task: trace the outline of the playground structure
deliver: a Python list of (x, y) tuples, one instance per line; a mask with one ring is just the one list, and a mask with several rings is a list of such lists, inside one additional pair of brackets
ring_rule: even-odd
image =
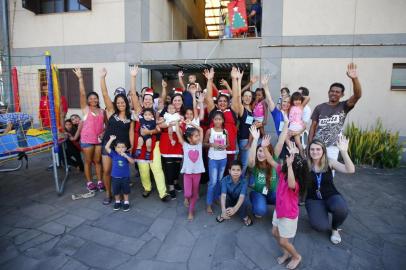
[[(23, 167), (24, 159), (27, 163), (26, 168), (28, 168), (28, 157), (44, 152), (50, 152), (52, 157), (52, 172), (55, 184), (56, 191), (59, 196), (63, 193), (65, 184), (69, 175), (69, 168), (67, 162), (65, 140), (63, 132), (61, 132), (63, 128), (60, 109), (60, 90), (58, 76), (58, 70), (56, 66), (51, 64), (51, 56), (50, 52), (46, 52), (44, 56), (34, 56), (44, 58), (45, 65), (40, 66), (36, 65), (28, 66), (15, 66), (9, 70), (11, 76), (12, 94), (9, 92), (7, 98), (4, 90), (8, 88), (1, 84), (2, 91), (0, 94), (2, 105), (6, 104), (8, 109), (7, 113), (26, 113), (32, 116), (34, 125), (39, 127), (30, 129), (24, 132), (24, 138), (27, 143), (26, 147), (20, 147), (17, 134), (17, 129), (22, 128), (22, 123), (13, 126), (14, 130), (6, 134), (0, 135), (0, 173), (15, 171)], [(47, 99), (46, 111), (39, 111), (38, 107), (40, 99), (40, 91), (43, 86), (47, 87)], [(39, 118), (44, 117), (45, 114), (49, 120), (49, 125), (43, 127)], [(3, 68), (1, 75), (7, 75), (7, 70), (5, 73)], [(60, 166), (64, 169), (63, 173), (58, 169)], [(2, 55), (3, 59), (11, 56)], [(13, 165), (8, 164), (14, 161)], [(7, 163), (8, 167), (4, 168)]]

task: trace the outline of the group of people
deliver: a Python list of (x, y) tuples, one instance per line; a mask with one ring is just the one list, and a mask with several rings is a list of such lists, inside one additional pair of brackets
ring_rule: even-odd
[[(311, 114), (309, 103), (309, 89), (302, 87), (291, 95), (289, 89), (283, 87), (279, 100), (275, 103), (268, 86), (270, 76), (264, 76), (261, 80), (262, 87), (252, 92), (250, 86), (258, 80), (254, 77), (247, 86), (242, 87), (243, 71), (233, 67), (230, 73), (231, 85), (223, 78), (220, 83), (223, 89), (218, 89), (214, 82), (215, 73), (213, 69), (203, 71), (207, 82), (205, 90), (196, 81), (196, 75), (190, 75), (185, 86), (183, 72), (178, 73), (180, 87), (169, 93), (166, 82), (162, 80), (162, 91), (160, 96), (150, 88), (145, 88), (138, 94), (136, 90), (137, 67), (130, 67), (131, 88), (128, 93), (122, 88), (116, 89), (113, 101), (110, 96), (106, 84), (107, 71), (103, 68), (100, 73), (100, 86), (105, 109), (100, 108), (100, 99), (96, 92), (86, 93), (81, 70), (77, 68), (73, 70), (79, 81), (80, 103), (84, 119), (75, 114), (65, 123), (68, 141), (83, 153), (85, 163), (76, 165), (84, 170), (87, 189), (105, 191), (104, 205), (113, 204), (113, 210), (130, 210), (130, 164), (136, 164), (143, 188), (142, 196), (146, 198), (151, 194), (151, 171), (161, 200), (165, 202), (177, 198), (177, 192), (184, 191), (184, 203), (188, 210), (188, 219), (193, 220), (202, 176), (208, 176), (206, 203), (206, 213), (214, 214), (214, 202), (219, 200), (220, 206), (216, 219), (220, 224), (237, 214), (246, 226), (251, 226), (256, 218), (267, 216), (269, 203), (274, 205), (272, 233), (284, 252), (277, 262), (281, 264), (289, 260), (287, 267), (294, 270), (302, 259), (289, 240), (296, 235), (299, 212), (299, 198), (303, 198), (311, 226), (317, 230), (331, 232), (331, 240), (335, 245), (342, 241), (338, 230), (348, 215), (348, 206), (334, 184), (334, 172), (353, 173), (355, 168), (348, 154), (348, 140), (341, 135), (346, 116), (361, 97), (361, 87), (358, 79), (356, 65), (350, 63), (347, 68), (347, 75), (352, 81), (354, 93), (349, 99), (340, 102), (346, 88), (340, 83), (333, 83), (328, 92), (329, 101), (318, 105)], [(278, 138), (276, 144), (272, 146), (270, 135), (263, 129), (272, 117)], [(303, 145), (302, 134), (310, 126), (308, 141)], [(93, 183), (92, 166), (98, 180)], [(328, 213), (332, 213), (332, 224), (329, 223)], [(340, 152), (343, 163), (336, 161)], [(183, 189), (179, 182), (183, 177)]]

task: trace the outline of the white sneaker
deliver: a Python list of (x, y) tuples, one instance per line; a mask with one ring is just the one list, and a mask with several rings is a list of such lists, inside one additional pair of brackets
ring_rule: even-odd
[(339, 229), (335, 230), (332, 230), (332, 233), (330, 239), (333, 244), (337, 244), (341, 243), (341, 237), (339, 233)]

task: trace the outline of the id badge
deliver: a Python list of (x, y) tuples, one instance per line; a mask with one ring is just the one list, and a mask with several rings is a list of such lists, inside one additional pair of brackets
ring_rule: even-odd
[(279, 131), (282, 132), (283, 131), (284, 125), (285, 124), (282, 120), (279, 125)]
[(267, 195), (268, 194), (268, 190), (266, 186), (264, 186), (262, 193), (263, 195)]
[(316, 194), (317, 198), (321, 200), (322, 198), (323, 200), (320, 190), (316, 190)]
[(253, 116), (248, 115), (246, 118), (245, 124), (250, 125), (252, 125), (254, 121), (254, 120)]

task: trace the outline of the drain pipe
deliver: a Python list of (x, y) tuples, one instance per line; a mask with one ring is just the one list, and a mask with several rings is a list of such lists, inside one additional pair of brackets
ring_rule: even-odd
[(3, 0), (2, 3), (2, 9), (3, 29), (2, 27), (3, 36), (6, 65), (6, 75), (4, 76), (7, 80), (7, 87), (3, 88), (5, 89), (4, 94), (5, 92), (5, 101), (7, 102), (8, 106), (8, 111), (13, 111), (14, 109), (13, 99), (11, 70), (11, 55), (9, 35), (9, 15), (8, 17), (9, 6), (8, 4), (9, 0)]

